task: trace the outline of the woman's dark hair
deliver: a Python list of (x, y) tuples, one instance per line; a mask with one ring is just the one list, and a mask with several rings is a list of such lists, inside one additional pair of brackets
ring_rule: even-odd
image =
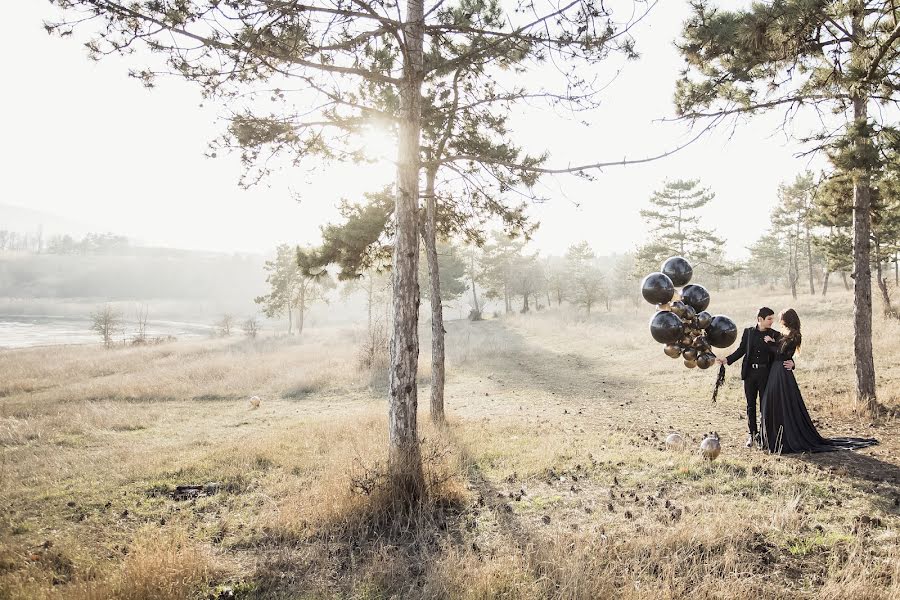
[(799, 351), (802, 339), (801, 330), (801, 323), (798, 315), (795, 310), (791, 308), (783, 311), (780, 316), (781, 321), (791, 332), (781, 337), (781, 347), (784, 348), (792, 342)]
[(757, 318), (765, 319), (770, 316), (775, 314), (771, 308), (767, 307), (761, 307), (758, 312)]

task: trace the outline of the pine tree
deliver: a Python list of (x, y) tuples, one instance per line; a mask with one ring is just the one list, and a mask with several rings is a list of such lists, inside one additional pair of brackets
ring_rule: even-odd
[(596, 256), (587, 242), (583, 241), (569, 247), (566, 253), (565, 258), (568, 267), (567, 272), (568, 285), (571, 292), (572, 300), (575, 305), (585, 308), (589, 317), (592, 307), (599, 302), (608, 298), (608, 293), (604, 286), (604, 278), (602, 272), (596, 264)]
[(713, 252), (724, 244), (724, 240), (716, 236), (714, 232), (701, 226), (701, 209), (714, 199), (714, 194), (707, 188), (700, 187), (700, 181), (696, 180), (679, 180), (666, 182), (662, 190), (653, 193), (649, 201), (654, 208), (639, 211), (647, 225), (647, 230), (654, 232), (653, 238), (638, 250), (636, 258), (640, 269), (645, 272), (658, 270), (665, 259), (674, 255), (682, 256), (692, 262), (695, 268), (703, 264), (712, 264), (709, 260)]
[(779, 203), (775, 208), (772, 217), (773, 223), (782, 234), (787, 246), (787, 254), (789, 269), (789, 282), (793, 298), (797, 299), (797, 287), (800, 277), (800, 254), (806, 254), (810, 294), (815, 295), (813, 267), (814, 263), (812, 250), (813, 244), (811, 230), (814, 223), (813, 215), (815, 186), (812, 172), (807, 172), (797, 176), (791, 185), (779, 185), (778, 194)]
[(675, 98), (677, 113), (691, 122), (705, 121), (712, 125), (734, 118), (779, 109), (785, 111), (785, 125), (806, 108), (821, 118), (822, 128), (799, 136), (799, 141), (809, 146), (811, 152), (828, 149), (837, 168), (849, 176), (852, 183), (852, 218), (854, 301), (854, 349), (857, 397), (878, 411), (872, 343), (872, 292), (871, 285), (872, 185), (880, 161), (874, 141), (878, 134), (893, 124), (882, 122), (892, 111), (871, 110), (878, 104), (893, 106), (900, 91), (893, 78), (900, 67), (900, 26), (894, 5), (877, 0), (842, 0), (831, 2), (815, 0), (781, 0), (770, 2), (757, 2), (742, 10), (720, 10), (704, 1), (693, 4), (693, 16), (684, 24), (679, 49), (689, 65), (676, 85)]

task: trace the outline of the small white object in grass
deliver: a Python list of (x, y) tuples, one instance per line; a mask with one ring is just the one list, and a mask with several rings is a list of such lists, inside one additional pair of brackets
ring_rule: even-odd
[(258, 396), (252, 396), (250, 399), (250, 406), (254, 409), (259, 408), (261, 401), (260, 397)]
[(720, 441), (717, 434), (714, 433), (703, 440), (700, 445), (700, 452), (703, 457), (704, 458), (711, 461), (716, 459), (719, 455), (721, 451)]
[(665, 444), (667, 449), (678, 450), (683, 449), (684, 445), (684, 440), (680, 434), (676, 433), (671, 433), (666, 437)]

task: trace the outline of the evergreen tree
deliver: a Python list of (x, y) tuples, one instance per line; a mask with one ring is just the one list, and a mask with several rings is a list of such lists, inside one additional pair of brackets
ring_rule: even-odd
[[(536, 90), (520, 84), (484, 104), (467, 103), (467, 110), (502, 122), (516, 104), (538, 100), (575, 109), (597, 104), (592, 72), (613, 50), (635, 56), (627, 25), (619, 24), (603, 4), (541, 2), (510, 9), (497, 0), (461, 0), (448, 5), (439, 1), (426, 8), (424, 0), (407, 0), (403, 3), (357, 0), (352, 3), (312, 0), (303, 4), (265, 0), (189, 0), (122, 3), (116, 0), (59, 0), (69, 20), (45, 25), (49, 31), (69, 35), (73, 27), (94, 28), (95, 33), (87, 45), (94, 57), (116, 52), (130, 55), (139, 44), (167, 57), (169, 70), (199, 84), (205, 96), (223, 101), (234, 116), (219, 146), (239, 151), (246, 170), (245, 183), (252, 184), (268, 173), (274, 155), (294, 165), (308, 158), (348, 161), (361, 160), (360, 132), (376, 121), (396, 127), (398, 146), (393, 218), (392, 293), (393, 310), (388, 417), (389, 436), (389, 482), (398, 497), (408, 504), (423, 496), (424, 482), (417, 426), (418, 311), (419, 307), (418, 266), (421, 148), (429, 98), (454, 98), (460, 67), (466, 67), (466, 89), (486, 89), (509, 68), (521, 71), (541, 63), (557, 66), (561, 86), (557, 92), (544, 88), (548, 78), (541, 77)], [(486, 171), (504, 170), (526, 180), (540, 161), (521, 157), (509, 143), (497, 155), (480, 158), (455, 153), (456, 168), (464, 174), (471, 164), (485, 165)], [(133, 75), (152, 87), (155, 74), (153, 68), (138, 68)], [(602, 166), (596, 163), (570, 172)]]
[(791, 185), (780, 184), (778, 191), (779, 202), (773, 213), (773, 223), (782, 234), (787, 247), (787, 255), (789, 271), (788, 278), (793, 299), (797, 299), (797, 287), (800, 277), (800, 254), (806, 255), (810, 294), (815, 295), (814, 274), (814, 263), (812, 250), (813, 244), (811, 230), (814, 223), (813, 213), (814, 207), (814, 188), (813, 173), (807, 172), (797, 176)]
[(604, 278), (602, 272), (596, 264), (596, 256), (587, 242), (583, 241), (569, 247), (565, 257), (568, 268), (568, 282), (571, 292), (572, 302), (577, 306), (585, 308), (589, 317), (592, 307), (599, 302), (608, 298), (608, 294), (604, 286)]
[(757, 2), (741, 10), (719, 10), (706, 1), (693, 3), (693, 15), (684, 25), (679, 49), (689, 64), (676, 86), (675, 98), (677, 113), (690, 121), (711, 120), (712, 125), (730, 118), (777, 109), (785, 110), (785, 124), (803, 109), (813, 109), (823, 125), (819, 130), (804, 134), (799, 139), (813, 150), (829, 150), (837, 167), (850, 177), (852, 184), (852, 224), (854, 287), (854, 347), (857, 397), (877, 411), (874, 363), (872, 349), (871, 231), (873, 206), (872, 187), (879, 160), (874, 138), (893, 124), (878, 122), (892, 111), (871, 110), (876, 104), (893, 105), (900, 91), (894, 80), (900, 63), (900, 30), (894, 5), (878, 0), (780, 0), (769, 2)]
[(305, 314), (314, 302), (324, 300), (326, 290), (333, 286), (330, 275), (318, 266), (317, 255), (313, 250), (294, 248), (286, 244), (277, 246), (275, 259), (266, 261), (264, 267), (268, 274), (266, 280), (270, 287), (270, 292), (255, 299), (256, 303), (262, 305), (264, 313), (269, 319), (286, 315), (288, 319), (288, 335), (292, 335), (293, 325), (293, 314), (296, 309), (298, 316), (297, 326), (299, 335), (303, 331)]
[(714, 199), (714, 194), (707, 188), (700, 187), (700, 180), (678, 180), (666, 182), (662, 190), (653, 193), (649, 201), (654, 208), (640, 210), (640, 213), (647, 225), (647, 230), (655, 233), (652, 239), (637, 251), (637, 262), (642, 271), (657, 271), (665, 259), (674, 255), (680, 255), (692, 262), (695, 268), (703, 264), (712, 264), (709, 260), (713, 252), (724, 244), (724, 240), (716, 236), (714, 232), (701, 226), (701, 209)]

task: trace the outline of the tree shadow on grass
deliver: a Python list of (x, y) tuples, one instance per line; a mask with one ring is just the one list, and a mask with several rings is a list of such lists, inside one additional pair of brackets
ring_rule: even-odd
[(874, 504), (883, 511), (897, 513), (900, 507), (900, 466), (879, 459), (856, 451), (837, 451), (832, 452), (794, 455), (795, 459), (832, 472), (837, 477), (847, 477), (855, 487), (869, 494), (874, 494)]
[[(371, 493), (359, 505), (363, 510), (344, 521), (332, 524), (303, 524), (292, 532), (265, 530), (234, 551), (257, 564), (251, 578), (231, 585), (241, 593), (228, 597), (275, 600), (314, 597), (393, 598), (453, 598), (453, 583), (443, 581), (447, 561), (484, 563), (494, 555), (492, 550), (480, 547), (483, 527), (491, 527), (491, 536), (500, 536), (503, 547), (523, 558), (540, 556), (543, 543), (515, 513), (496, 485), (483, 475), (470, 453), (447, 429), (446, 446), (452, 449), (456, 463), (465, 467), (455, 472), (456, 482), (469, 490), (465, 495), (443, 493), (440, 489), (412, 508), (407, 508), (378, 493)], [(548, 578), (542, 566), (534, 566), (531, 574), (535, 581)], [(538, 561), (531, 564), (540, 565), (548, 561)]]

